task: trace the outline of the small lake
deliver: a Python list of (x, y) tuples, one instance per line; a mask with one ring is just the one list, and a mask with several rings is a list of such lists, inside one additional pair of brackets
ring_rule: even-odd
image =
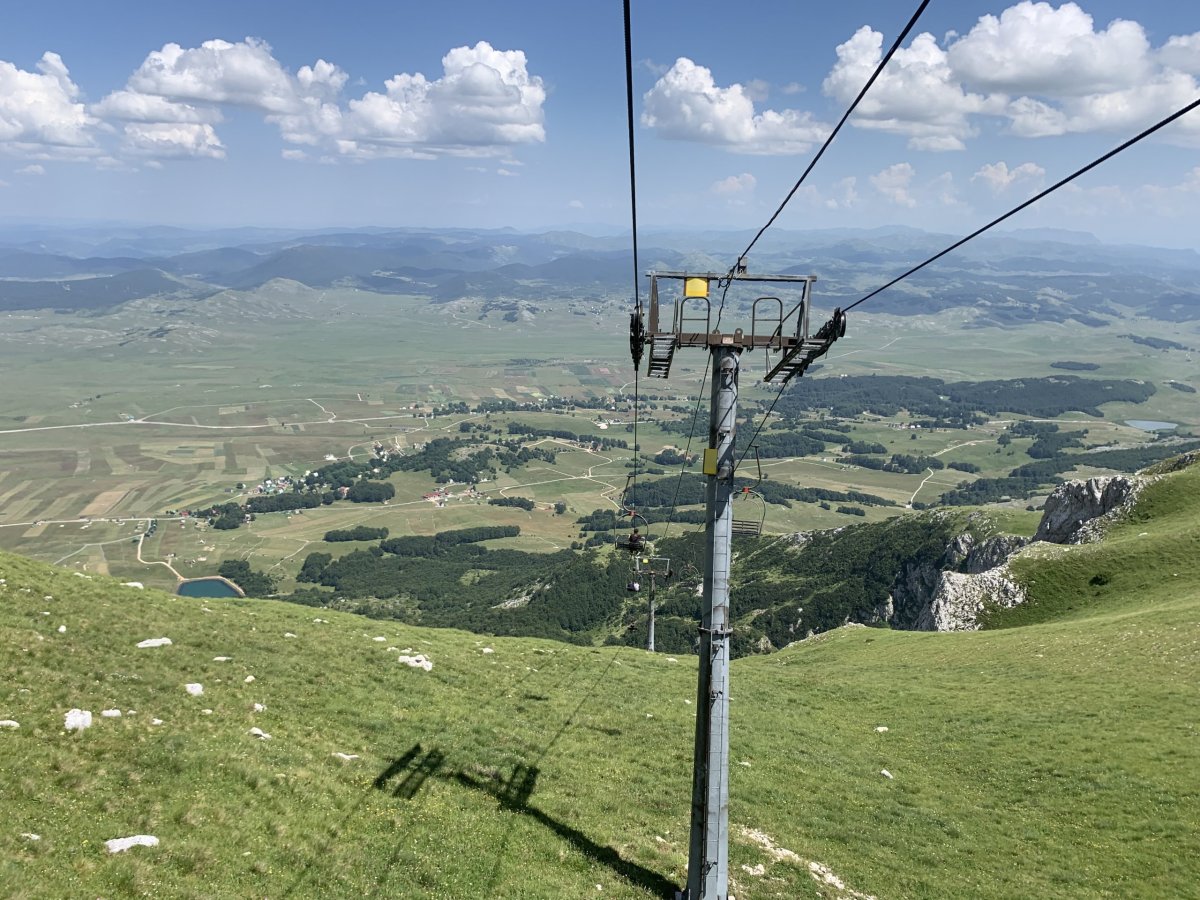
[(1148, 420), (1126, 420), (1125, 424), (1144, 431), (1166, 431), (1173, 430), (1178, 427), (1176, 423), (1162, 421)]
[(242, 596), (231, 584), (220, 578), (213, 578), (188, 579), (180, 583), (177, 588), (177, 594), (181, 596), (214, 598), (223, 597), (237, 597)]

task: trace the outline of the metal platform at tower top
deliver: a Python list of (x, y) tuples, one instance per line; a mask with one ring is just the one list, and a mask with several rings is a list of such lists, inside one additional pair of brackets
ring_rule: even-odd
[[(724, 273), (667, 271), (648, 273), (651, 281), (648, 314), (644, 324), (636, 313), (631, 325), (631, 347), (636, 367), (640, 362), (643, 348), (649, 348), (648, 376), (665, 378), (669, 376), (675, 350), (687, 347), (729, 347), (740, 351), (762, 349), (767, 357), (765, 381), (788, 380), (803, 373), (813, 361), (823, 355), (837, 338), (845, 334), (845, 315), (839, 310), (813, 335), (809, 328), (812, 288), (818, 277), (811, 275), (762, 275), (749, 273), (740, 265), (732, 271)], [(734, 282), (784, 285), (799, 292), (799, 299), (788, 299), (789, 307), (777, 296), (758, 296), (751, 305), (749, 328), (739, 327), (727, 332), (716, 330), (721, 322), (714, 323), (710, 289), (714, 283), (726, 291)], [(660, 282), (681, 282), (682, 292), (670, 302), (670, 316), (664, 317), (664, 304), (660, 299)]]

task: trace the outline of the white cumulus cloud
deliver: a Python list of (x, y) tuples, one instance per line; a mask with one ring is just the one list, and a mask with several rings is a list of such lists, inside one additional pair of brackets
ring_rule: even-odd
[[(1142, 24), (1118, 18), (1102, 28), (1073, 1), (1054, 7), (1048, 3), (1023, 0), (994, 15), (982, 15), (967, 33), (947, 32), (943, 49), (932, 35), (923, 32), (897, 52), (849, 121), (855, 126), (905, 136), (912, 149), (954, 151), (979, 134), (981, 120), (993, 119), (1021, 138), (1101, 131), (1126, 132), (1148, 125), (1200, 96), (1200, 33), (1169, 37), (1160, 48), (1153, 47)], [(882, 34), (865, 25), (837, 49), (838, 59), (822, 85), (826, 94), (843, 103), (852, 101), (882, 58)], [(1200, 143), (1200, 114), (1191, 114), (1174, 127), (1170, 140)]]
[(91, 112), (97, 116), (107, 120), (165, 123), (212, 123), (221, 121), (222, 116), (219, 110), (211, 107), (198, 107), (188, 103), (176, 102), (165, 97), (125, 89), (111, 93), (98, 103), (92, 105)]
[(89, 114), (80, 99), (80, 91), (71, 78), (68, 69), (58, 54), (47, 51), (36, 65), (37, 72), (24, 71), (8, 61), (0, 60), (0, 149), (18, 155), (40, 158), (78, 159), (99, 154), (94, 138), (95, 118)]
[(39, 176), (45, 175), (46, 170), (41, 164), (30, 164), (17, 170), (17, 174), (23, 174)]
[[(859, 127), (879, 130), (909, 137), (909, 147), (922, 150), (962, 150), (965, 146), (964, 140), (978, 133), (969, 116), (1001, 109), (1004, 101), (964, 90), (951, 68), (946, 52), (939, 47), (932, 35), (924, 33), (917, 36), (908, 47), (899, 50), (860, 104), (851, 122)], [(825, 93), (843, 103), (850, 104), (882, 59), (882, 34), (865, 25), (836, 49), (838, 59), (823, 85)]]
[(973, 174), (971, 178), (972, 183), (978, 181), (984, 183), (996, 194), (1002, 193), (1015, 183), (1024, 181), (1040, 182), (1045, 175), (1045, 170), (1040, 166), (1031, 162), (1027, 162), (1010, 169), (1003, 160), (993, 164), (986, 164)]
[(949, 62), (958, 76), (978, 89), (1014, 94), (1084, 95), (1130, 87), (1144, 81), (1150, 75), (1149, 44), (1144, 30), (1138, 22), (1117, 19), (1104, 30), (1095, 30), (1093, 19), (1072, 1), (1054, 9), (1049, 3), (1023, 1), (995, 16), (983, 15), (968, 33), (948, 48)]
[(739, 175), (732, 175), (712, 183), (711, 191), (718, 194), (737, 194), (753, 191), (756, 185), (756, 178), (751, 173), (743, 173)]
[(149, 54), (121, 90), (113, 92), (91, 107), (93, 115), (124, 126), (126, 149), (146, 156), (158, 148), (167, 156), (224, 156), (224, 149), (212, 126), (223, 121), (223, 109), (234, 107), (253, 110), (278, 127), (285, 143), (324, 149), (323, 162), (337, 155), (364, 158), (395, 156), (427, 158), (443, 154), (478, 156), (506, 156), (514, 145), (545, 140), (542, 108), (546, 93), (541, 79), (529, 73), (523, 50), (498, 50), (485, 42), (452, 49), (443, 57), (443, 76), (431, 80), (420, 74), (399, 74), (385, 82), (385, 92), (368, 92), (355, 100), (342, 97), (350, 76), (337, 65), (321, 59), (292, 73), (281, 64), (265, 41), (250, 37), (238, 42), (211, 40), (189, 49), (172, 42)]
[(129, 79), (128, 89), (133, 92), (168, 98), (173, 100), (236, 105), (274, 113), (288, 113), (296, 108), (296, 84), (273, 55), (269, 45), (253, 37), (236, 43), (218, 39), (204, 42), (200, 47), (186, 49), (175, 43), (167, 43), (161, 50), (151, 52)]
[(726, 87), (716, 85), (711, 70), (681, 56), (644, 96), (642, 123), (666, 138), (707, 143), (735, 152), (755, 154), (791, 154), (804, 152), (829, 133), (828, 127), (812, 118), (810, 113), (787, 109), (756, 112), (751, 94), (755, 91), (736, 83)]
[(1200, 32), (1189, 35), (1172, 36), (1158, 52), (1158, 61), (1166, 67), (1196, 75), (1200, 75)]
[(211, 125), (194, 123), (130, 123), (125, 127), (122, 147), (129, 154), (154, 158), (176, 158), (199, 157), (221, 159), (225, 158), (225, 149)]
[(385, 82), (385, 92), (370, 92), (350, 102), (339, 150), (344, 154), (361, 157), (445, 154), (472, 156), (499, 155), (512, 145), (545, 141), (543, 106), (546, 95), (542, 79), (529, 73), (523, 50), (498, 50), (482, 40), (473, 47), (456, 47), (443, 56), (443, 76), (431, 81), (422, 74), (398, 74)]
[(908, 163), (897, 163), (870, 177), (870, 181), (877, 191), (890, 201), (898, 205), (912, 208), (916, 206), (916, 201), (909, 192), (911, 184), (915, 174), (914, 168)]

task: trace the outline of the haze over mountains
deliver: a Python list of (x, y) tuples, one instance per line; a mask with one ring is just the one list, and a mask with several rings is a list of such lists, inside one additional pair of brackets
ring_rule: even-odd
[[(478, 297), (551, 301), (557, 296), (596, 298), (628, 294), (632, 259), (627, 235), (595, 236), (569, 231), (526, 233), (509, 230), (363, 228), (358, 230), (296, 231), (250, 228), (198, 231), (168, 227), (54, 227), (0, 225), (0, 310), (40, 309), (105, 311), (135, 299), (156, 296), (199, 301), (227, 289), (252, 290), (279, 278), (316, 288), (351, 287), (374, 292), (426, 296), (435, 303)], [(1074, 321), (1093, 327), (1135, 314), (1173, 323), (1200, 319), (1200, 255), (1193, 251), (1106, 245), (1085, 233), (1037, 229), (987, 236), (945, 258), (872, 303), (875, 311), (911, 316), (962, 307), (974, 308), (976, 325)], [(759, 244), (751, 261), (751, 270), (816, 273), (822, 303), (848, 303), (948, 245), (953, 238), (904, 227), (771, 233)], [(639, 258), (644, 268), (726, 271), (732, 253), (749, 239), (747, 232), (663, 232), (645, 234)]]

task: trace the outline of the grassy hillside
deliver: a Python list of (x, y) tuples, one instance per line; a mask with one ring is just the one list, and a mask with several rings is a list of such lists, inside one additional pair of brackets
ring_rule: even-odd
[[(0, 729), (0, 773), (6, 812), (0, 834), (0, 879), (9, 897), (157, 896), (662, 897), (685, 876), (695, 669), (691, 658), (417, 629), (274, 602), (179, 599), (0, 555), (0, 716), (21, 726)], [(738, 897), (1200, 897), (1200, 741), (1200, 571), (1196, 569), (1200, 467), (1161, 480), (1107, 543), (1021, 563), (1047, 621), (966, 635), (846, 628), (734, 666), (731, 801), (733, 892)], [(162, 843), (110, 856), (103, 841), (138, 834), (155, 835)], [(95, 724), (85, 732), (64, 732), (64, 714), (73, 707), (92, 711)], [(1089, 601), (1052, 618), (1048, 607), (1069, 594)], [(430, 658), (430, 672), (397, 662), (402, 653)], [(173, 645), (139, 650), (136, 642), (165, 635)], [(1104, 586), (1078, 580), (1112, 569)]]

